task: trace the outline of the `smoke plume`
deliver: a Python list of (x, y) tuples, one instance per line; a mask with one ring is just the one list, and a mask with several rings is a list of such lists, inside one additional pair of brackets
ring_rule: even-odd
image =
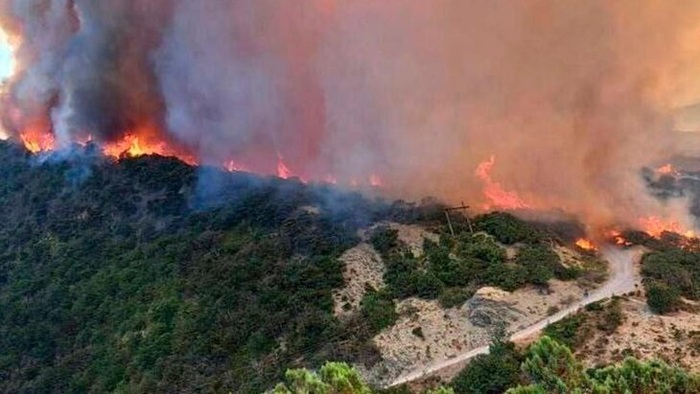
[(655, 214), (685, 221), (684, 203), (664, 205), (647, 194), (638, 172), (642, 166), (662, 164), (675, 153), (694, 154), (685, 122), (683, 139), (673, 128), (679, 108), (696, 108), (700, 97), (697, 69), (700, 64), (700, 4), (696, 1), (581, 1), (339, 0), (278, 1), (274, 0), (0, 0), (0, 24), (19, 44), (16, 52), (17, 70), (2, 100), (2, 126), (12, 135), (38, 131), (54, 135), (58, 147), (89, 137), (104, 143), (119, 141), (129, 134), (146, 134), (145, 138), (166, 142), (196, 156), (201, 163), (219, 165), (229, 162), (254, 172), (275, 173), (281, 164), (304, 179), (381, 179), (394, 194), (405, 196), (437, 195), (447, 200), (482, 201), (483, 180), (475, 172), (480, 163), (489, 162), (487, 178), (531, 208), (561, 209), (581, 215), (589, 224), (631, 223), (642, 215)]

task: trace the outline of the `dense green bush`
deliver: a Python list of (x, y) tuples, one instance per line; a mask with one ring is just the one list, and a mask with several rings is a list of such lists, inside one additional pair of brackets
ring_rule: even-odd
[(479, 216), (474, 220), (474, 224), (477, 229), (494, 236), (499, 242), (509, 245), (520, 242), (524, 243), (533, 244), (539, 243), (543, 238), (543, 234), (535, 227), (523, 221), (508, 213), (500, 212), (494, 212)]
[(499, 394), (521, 382), (520, 364), (523, 356), (517, 351), (513, 343), (507, 342), (495, 341), (490, 347), (490, 353), (477, 356), (472, 360), (467, 365), (450, 384), (457, 394)]
[(648, 303), (651, 309), (657, 313), (666, 313), (678, 307), (681, 296), (694, 300), (700, 299), (700, 253), (680, 249), (670, 248), (666, 250), (647, 253), (642, 259), (642, 274), (646, 290)]
[(438, 297), (444, 288), (452, 288), (449, 292), (440, 296), (445, 305), (452, 305), (460, 300), (461, 296), (454, 298), (458, 293), (458, 289), (471, 289), (483, 286), (496, 286), (509, 291), (517, 290), (527, 284), (545, 286), (552, 277), (568, 280), (578, 277), (580, 271), (563, 266), (557, 254), (544, 244), (537, 243), (520, 247), (515, 261), (507, 261), (506, 250), (489, 234), (464, 232), (453, 236), (443, 233), (439, 244), (425, 238), (423, 247), (425, 255), (424, 261), (417, 259), (395, 240), (396, 234), (380, 228), (372, 238), (382, 248), (391, 244), (391, 248), (382, 250), (387, 268), (384, 278), (392, 294), (399, 299), (415, 296), (431, 299)]
[(680, 300), (680, 292), (676, 287), (661, 283), (651, 283), (646, 287), (647, 297), (647, 302), (650, 308), (654, 313), (663, 314), (674, 311), (678, 307)]
[(391, 250), (396, 248), (399, 246), (398, 235), (398, 231), (385, 226), (379, 226), (373, 230), (370, 236), (370, 241), (374, 248), (383, 258), (387, 259)]
[(360, 304), (360, 312), (369, 325), (373, 333), (381, 331), (381, 330), (394, 324), (398, 318), (398, 314), (396, 311), (396, 307), (390, 294), (385, 291), (374, 292), (370, 291), (365, 294)]
[(549, 325), (544, 330), (544, 334), (566, 345), (571, 348), (577, 348), (584, 339), (581, 334), (580, 329), (584, 322), (586, 316), (582, 314), (577, 314), (567, 317)]
[(575, 358), (569, 348), (546, 336), (530, 346), (526, 360), (522, 363), (522, 369), (528, 377), (529, 385), (521, 385), (508, 390), (506, 394), (573, 393), (671, 393), (688, 394), (700, 392), (700, 376), (685, 371), (679, 368), (669, 366), (662, 361), (641, 361), (629, 358), (622, 363), (594, 369), (586, 370), (581, 362)]

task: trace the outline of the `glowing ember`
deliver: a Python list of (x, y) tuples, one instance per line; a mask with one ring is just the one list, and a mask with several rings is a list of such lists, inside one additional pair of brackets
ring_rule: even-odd
[(277, 170), (277, 175), (279, 178), (286, 179), (290, 178), (292, 175), (291, 171), (289, 169), (284, 162), (281, 156), (280, 155), (278, 159)]
[(378, 175), (374, 174), (372, 174), (369, 179), (370, 183), (371, 186), (376, 187), (380, 187), (384, 184), (383, 183), (381, 179)]
[(495, 163), (495, 156), (491, 156), (490, 159), (479, 164), (475, 172), (475, 174), (484, 184), (483, 192), (486, 198), (491, 202), (483, 207), (486, 209), (495, 208), (509, 210), (528, 208), (531, 208), (514, 192), (505, 190), (499, 183), (492, 180), (490, 173)]
[(575, 245), (584, 250), (588, 251), (592, 251), (597, 250), (596, 246), (590, 240), (583, 238), (579, 238), (575, 243)]
[(243, 165), (233, 160), (229, 160), (224, 166), (225, 169), (230, 172), (248, 172), (247, 168)]
[(656, 173), (660, 175), (675, 175), (678, 173), (670, 163), (668, 163), (656, 169)]

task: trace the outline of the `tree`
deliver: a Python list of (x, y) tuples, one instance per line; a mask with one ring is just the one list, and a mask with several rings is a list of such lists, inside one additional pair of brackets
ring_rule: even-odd
[(661, 283), (655, 283), (648, 286), (647, 291), (647, 303), (652, 311), (659, 314), (664, 314), (673, 311), (679, 303), (680, 297), (680, 292), (674, 287)]
[(584, 386), (585, 378), (583, 365), (575, 359), (569, 348), (547, 336), (545, 336), (530, 346), (527, 358), (522, 365), (522, 370), (530, 379), (550, 393), (571, 393), (570, 388)]
[(374, 292), (370, 291), (365, 294), (360, 304), (360, 311), (362, 315), (366, 320), (371, 328), (372, 332), (378, 332), (385, 328), (394, 324), (398, 318), (398, 314), (395, 309), (395, 306), (390, 294), (385, 291)]
[(506, 394), (519, 394), (570, 393), (579, 394), (588, 393), (623, 394), (672, 393), (687, 394), (700, 392), (700, 376), (672, 367), (660, 361), (641, 361), (629, 358), (622, 363), (595, 369), (585, 372), (582, 364), (576, 359), (567, 347), (546, 336), (530, 346), (527, 358), (522, 365), (522, 369), (528, 375), (531, 385), (512, 387)]
[(456, 394), (499, 394), (520, 382), (520, 356), (513, 343), (507, 341), (507, 335), (503, 327), (499, 327), (494, 334), (489, 353), (477, 356), (467, 365), (451, 383)]
[(356, 370), (345, 363), (339, 362), (328, 362), (321, 367), (319, 373), (315, 373), (304, 369), (298, 369), (288, 370), (285, 375), (286, 382), (278, 384), (272, 392), (275, 394), (372, 394), (372, 391), (364, 381)]

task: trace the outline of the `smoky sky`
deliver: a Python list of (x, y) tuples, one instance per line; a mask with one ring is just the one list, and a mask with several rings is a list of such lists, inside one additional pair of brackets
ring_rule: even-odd
[(141, 127), (157, 130), (158, 136), (197, 155), (202, 163), (218, 165), (232, 159), (250, 170), (271, 173), (282, 159), (292, 172), (305, 178), (349, 180), (379, 175), (392, 192), (405, 198), (434, 194), (449, 201), (482, 200), (480, 180), (473, 174), (479, 163), (495, 156), (491, 177), (535, 208), (559, 208), (579, 214), (591, 222), (624, 221), (650, 210), (665, 215), (676, 215), (683, 207), (664, 205), (646, 195), (637, 173), (642, 166), (658, 164), (679, 152), (695, 154), (673, 128), (679, 108), (695, 108), (700, 99), (700, 4), (696, 1), (599, 1), (323, 0), (287, 1), (271, 0), (0, 0), (1, 25), (19, 44), (16, 54), (18, 70), (2, 98), (2, 125), (13, 135), (32, 127), (54, 133), (61, 144), (91, 135), (99, 141), (113, 141)]

